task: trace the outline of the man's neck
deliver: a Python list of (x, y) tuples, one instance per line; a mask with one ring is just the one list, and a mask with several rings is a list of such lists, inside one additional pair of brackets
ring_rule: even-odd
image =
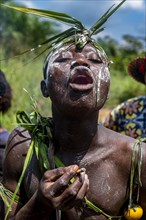
[(66, 117), (62, 115), (55, 112), (53, 113), (54, 125), (54, 136), (56, 147), (62, 151), (79, 152), (85, 151), (89, 148), (94, 137), (97, 133), (97, 128), (98, 112), (94, 112), (85, 117), (81, 115), (77, 118), (78, 117)]

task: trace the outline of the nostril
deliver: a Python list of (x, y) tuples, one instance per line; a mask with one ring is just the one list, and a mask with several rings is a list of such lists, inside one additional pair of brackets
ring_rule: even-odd
[(71, 70), (72, 69), (80, 65), (78, 62), (73, 62), (71, 66)]
[(83, 64), (82, 65), (89, 68), (89, 65), (87, 63), (85, 63)]

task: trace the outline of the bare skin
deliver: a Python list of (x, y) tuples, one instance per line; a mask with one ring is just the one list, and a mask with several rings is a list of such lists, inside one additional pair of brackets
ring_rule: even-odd
[[(87, 208), (82, 202), (85, 195), (93, 203), (108, 214), (114, 216), (123, 215), (123, 210), (127, 207), (130, 170), (131, 164), (131, 158), (133, 147), (135, 140), (129, 137), (121, 135), (97, 124), (99, 110), (104, 104), (107, 98), (110, 82), (107, 62), (97, 54), (95, 49), (91, 44), (87, 44), (82, 50), (77, 50), (75, 46), (62, 50), (52, 56), (46, 79), (41, 83), (42, 87), (42, 92), (45, 97), (50, 96), (52, 103), (52, 110), (54, 122), (54, 137), (55, 153), (62, 161), (66, 167), (47, 171), (42, 177), (40, 173), (38, 163), (35, 156), (34, 156), (18, 193), (23, 200), (23, 206), (14, 203), (8, 219), (23, 220), (46, 220), (51, 219), (51, 215), (56, 208), (62, 210), (62, 215), (61, 220), (106, 220), (106, 217)], [(5, 187), (14, 192), (23, 167), (24, 160), (31, 140), (30, 135), (21, 128), (17, 128), (12, 133), (9, 139), (9, 143), (5, 154), (3, 183)], [(140, 196), (139, 203), (142, 207), (144, 212), (142, 220), (146, 219), (146, 145), (143, 143), (142, 150), (142, 156), (143, 154), (141, 180), (143, 185), (140, 191)], [(78, 169), (84, 167), (87, 171), (76, 174)], [(75, 182), (68, 186), (69, 180), (75, 176)], [(96, 91), (100, 89), (100, 94)]]

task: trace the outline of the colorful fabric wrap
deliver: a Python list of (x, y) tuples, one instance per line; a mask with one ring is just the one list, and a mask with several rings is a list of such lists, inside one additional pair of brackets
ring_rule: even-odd
[(130, 136), (136, 139), (146, 138), (146, 96), (138, 96), (140, 97), (135, 97), (128, 100), (119, 105), (111, 111), (109, 115), (106, 118), (103, 124), (106, 127), (117, 132)]

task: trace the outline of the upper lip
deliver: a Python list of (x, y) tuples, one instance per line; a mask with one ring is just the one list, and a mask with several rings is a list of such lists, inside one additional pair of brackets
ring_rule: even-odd
[(72, 88), (73, 89), (83, 91), (91, 89), (93, 86), (93, 78), (91, 72), (92, 71), (88, 68), (83, 66), (77, 66), (79, 67), (75, 67), (71, 72), (70, 80), (69, 83)]

